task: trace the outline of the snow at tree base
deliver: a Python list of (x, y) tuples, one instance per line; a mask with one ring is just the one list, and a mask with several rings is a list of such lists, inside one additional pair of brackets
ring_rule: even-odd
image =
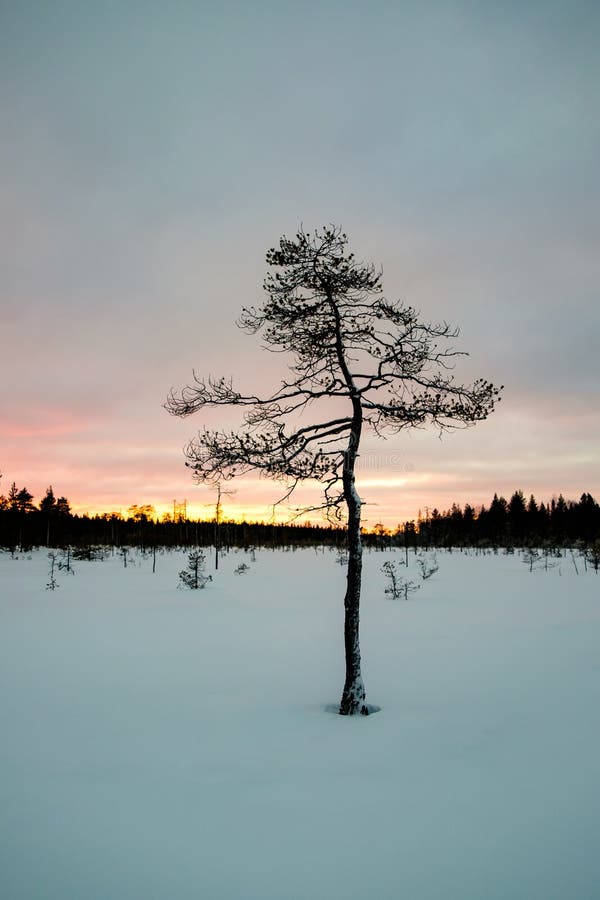
[[(549, 571), (524, 564), (519, 555), (437, 553), (439, 568), (408, 601), (388, 598), (382, 563), (400, 559), (403, 554), (366, 552), (362, 626), (365, 669), (370, 701), (382, 710), (365, 718), (334, 715), (345, 651), (340, 636), (344, 572), (331, 551), (292, 552), (229, 553), (221, 561), (218, 576), (200, 592), (178, 588), (185, 553), (159, 554), (154, 576), (151, 559), (131, 553), (126, 569), (118, 554), (101, 561), (74, 563), (75, 575), (58, 571), (56, 590), (46, 590), (49, 560), (42, 550), (17, 559), (0, 555), (0, 780), (0, 895), (7, 900), (372, 900), (592, 900), (600, 884), (599, 824), (600, 792), (600, 582), (594, 571), (576, 573), (568, 555)], [(406, 576), (421, 581), (413, 553)], [(249, 571), (234, 574), (243, 561)]]

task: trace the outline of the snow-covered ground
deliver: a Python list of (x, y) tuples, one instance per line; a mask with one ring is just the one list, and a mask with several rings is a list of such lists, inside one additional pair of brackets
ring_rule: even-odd
[(342, 611), (344, 572), (331, 552), (260, 552), (247, 574), (236, 577), (234, 567), (249, 556), (231, 553), (206, 591), (177, 590), (184, 554), (158, 556), (155, 576), (148, 558), (124, 569), (121, 558), (75, 563), (76, 575), (59, 574), (59, 589), (46, 591), (48, 560), (40, 550), (29, 560), (0, 555), (0, 896), (5, 900), (393, 900), (590, 900), (600, 895), (600, 576), (576, 573), (568, 558), (554, 570), (529, 573), (518, 557), (438, 554), (439, 570), (408, 602), (385, 599), (381, 564), (395, 554), (366, 554), (362, 628), (363, 662), (368, 701), (383, 708), (371, 717), (348, 719), (325, 711), (340, 698), (343, 678)]

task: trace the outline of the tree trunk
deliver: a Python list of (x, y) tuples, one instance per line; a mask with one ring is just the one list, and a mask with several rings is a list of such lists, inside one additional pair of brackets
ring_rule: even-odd
[(362, 543), (360, 530), (361, 514), (361, 501), (355, 487), (354, 466), (356, 452), (352, 447), (351, 439), (351, 448), (345, 455), (343, 478), (344, 494), (348, 507), (348, 549), (349, 553), (347, 573), (347, 586), (344, 603), (345, 609), (345, 624), (344, 629), (346, 674), (344, 687), (339, 711), (341, 715), (369, 714), (365, 701), (366, 695), (361, 673), (361, 663), (359, 639), (359, 622), (362, 569)]
[(221, 486), (219, 482), (217, 485), (217, 501), (215, 509), (215, 522), (214, 533), (215, 555), (215, 570), (218, 570), (219, 556), (220, 547), (219, 542), (219, 532), (221, 508)]
[(353, 413), (348, 445), (343, 457), (343, 494), (348, 510), (348, 552), (347, 585), (344, 603), (345, 609), (344, 639), (345, 647), (346, 677), (339, 711), (341, 715), (369, 714), (365, 699), (366, 695), (361, 673), (361, 663), (359, 639), (359, 623), (362, 570), (361, 511), (361, 501), (355, 486), (355, 466), (361, 438), (363, 415), (361, 400), (345, 357), (340, 313), (332, 296), (328, 294), (335, 323), (336, 351), (339, 365), (352, 402)]

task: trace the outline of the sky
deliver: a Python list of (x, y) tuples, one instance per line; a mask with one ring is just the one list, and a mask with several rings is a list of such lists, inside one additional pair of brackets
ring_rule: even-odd
[[(384, 293), (420, 309), (425, 320), (446, 320), (462, 329), (458, 346), (470, 353), (456, 369), (461, 381), (484, 377), (505, 386), (503, 401), (488, 422), (442, 437), (430, 429), (364, 443), (358, 481), (367, 523), (396, 524), (426, 510), (522, 490), (537, 497), (600, 495), (599, 359), (600, 117), (600, 8), (596, 2), (364, 2), (257, 0), (253, 2), (0, 0), (0, 464), (2, 493), (15, 481), (40, 497), (50, 483), (78, 511), (124, 511), (132, 504), (153, 503), (160, 511), (185, 498), (192, 515), (210, 515), (212, 492), (193, 483), (181, 449), (203, 424), (235, 428), (236, 415), (173, 419), (161, 408), (169, 389), (187, 383), (192, 373), (233, 376), (242, 389), (268, 393), (285, 373), (255, 338), (234, 326), (242, 306), (261, 303), (266, 250), (301, 224), (308, 230), (330, 223), (342, 224), (358, 257), (382, 266)], [(225, 501), (225, 514), (268, 519), (279, 486), (247, 475)]]

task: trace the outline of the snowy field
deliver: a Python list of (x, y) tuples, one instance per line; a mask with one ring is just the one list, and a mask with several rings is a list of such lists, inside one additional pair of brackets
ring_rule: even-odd
[[(155, 576), (148, 558), (126, 568), (117, 556), (101, 562), (77, 562), (75, 575), (58, 574), (59, 589), (46, 591), (48, 562), (44, 551), (16, 560), (0, 554), (0, 896), (5, 900), (397, 900), (593, 900), (600, 894), (600, 576), (576, 573), (569, 559), (553, 570), (528, 572), (518, 556), (438, 555), (439, 571), (407, 602), (384, 598), (383, 560), (401, 555), (366, 553), (362, 623), (363, 669), (369, 702), (383, 707), (375, 716), (348, 719), (325, 711), (340, 698), (343, 679), (342, 610), (344, 575), (332, 552), (260, 552), (254, 564), (242, 553), (227, 555), (213, 583), (198, 593), (176, 589), (184, 554), (158, 556)], [(251, 571), (236, 577), (233, 568), (245, 559)]]

